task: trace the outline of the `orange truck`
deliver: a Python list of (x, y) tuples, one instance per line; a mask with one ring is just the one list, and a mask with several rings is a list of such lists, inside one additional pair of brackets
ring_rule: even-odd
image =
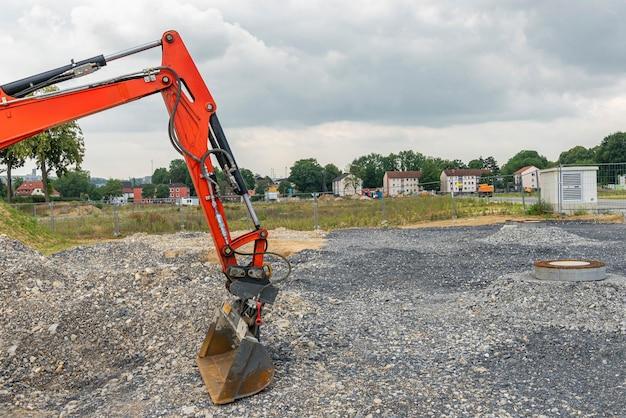
[(494, 191), (494, 187), (493, 185), (485, 184), (479, 184), (478, 191), (478, 195), (482, 197), (493, 197)]

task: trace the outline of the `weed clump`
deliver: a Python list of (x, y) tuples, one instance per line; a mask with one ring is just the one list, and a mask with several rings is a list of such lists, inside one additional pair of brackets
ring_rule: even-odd
[(541, 201), (531, 205), (525, 212), (529, 215), (543, 215), (552, 213), (554, 210), (551, 204), (548, 203), (543, 201)]

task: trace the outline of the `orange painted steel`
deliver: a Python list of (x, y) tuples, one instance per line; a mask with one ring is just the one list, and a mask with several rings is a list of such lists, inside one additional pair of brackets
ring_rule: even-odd
[[(73, 89), (52, 94), (16, 99), (9, 96), (0, 89), (0, 150), (58, 125), (137, 100), (156, 93), (161, 93), (169, 113), (173, 112), (178, 95), (180, 99), (174, 118), (175, 131), (182, 146), (199, 159), (208, 151), (209, 119), (218, 107), (178, 33), (174, 31), (167, 31), (162, 36), (162, 65), (145, 77), (125, 78), (96, 84), (80, 89)], [(248, 243), (254, 242), (253, 266), (262, 268), (268, 231), (260, 227), (235, 239), (231, 238), (222, 204), (210, 182), (203, 178), (200, 163), (185, 154), (185, 159), (213, 238), (216, 249), (221, 261), (223, 271), (238, 264), (234, 250)], [(211, 158), (204, 159), (209, 174), (214, 172)], [(179, 90), (179, 78), (192, 97)], [(224, 229), (220, 228), (219, 218), (223, 219)], [(215, 195), (214, 207), (210, 195)]]

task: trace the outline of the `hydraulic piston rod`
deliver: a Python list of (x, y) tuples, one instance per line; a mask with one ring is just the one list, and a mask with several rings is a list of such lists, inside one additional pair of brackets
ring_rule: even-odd
[[(72, 61), (71, 63), (51, 70), (0, 86), (3, 91), (10, 96), (17, 98), (21, 98), (26, 96), (36, 90), (93, 72), (101, 67), (106, 66), (108, 62), (151, 49), (162, 45), (161, 39), (148, 43), (106, 56), (101, 55), (77, 62)], [(74, 71), (83, 68), (90, 67), (90, 70)]]
[(163, 45), (161, 40), (156, 41), (150, 42), (136, 47), (125, 50), (112, 54), (105, 56), (104, 58), (107, 63), (117, 59), (123, 58), (131, 55), (151, 49)]

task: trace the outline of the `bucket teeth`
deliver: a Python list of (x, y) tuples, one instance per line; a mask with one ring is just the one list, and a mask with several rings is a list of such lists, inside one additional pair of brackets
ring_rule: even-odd
[(250, 332), (246, 322), (226, 303), (216, 314), (216, 319), (211, 325), (198, 354), (197, 363), (205, 385), (214, 404), (225, 404), (258, 393), (270, 384), (274, 374), (274, 368), (270, 357), (266, 350)]

